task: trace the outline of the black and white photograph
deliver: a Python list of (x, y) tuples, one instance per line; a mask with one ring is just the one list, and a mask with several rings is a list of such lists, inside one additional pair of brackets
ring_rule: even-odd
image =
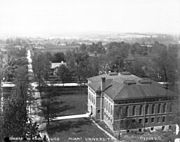
[(180, 0), (0, 0), (0, 142), (180, 142)]

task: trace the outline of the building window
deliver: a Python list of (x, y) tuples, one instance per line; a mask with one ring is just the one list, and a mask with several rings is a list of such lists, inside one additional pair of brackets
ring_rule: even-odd
[(153, 123), (154, 122), (154, 118), (151, 118), (151, 122)]
[(125, 114), (127, 117), (129, 113), (128, 112), (129, 109), (127, 105), (126, 107), (125, 110)]
[(158, 104), (158, 112), (156, 113), (160, 113), (161, 108), (161, 104)]
[(166, 104), (167, 103), (163, 104), (162, 111), (162, 113), (165, 113), (166, 111)]
[(139, 115), (143, 115), (142, 114), (143, 109), (141, 108), (143, 108), (142, 105), (140, 105), (139, 110)]
[(170, 103), (169, 108), (169, 112), (172, 112), (172, 105), (174, 104)]
[(145, 123), (148, 123), (148, 118), (145, 118)]
[(135, 115), (136, 107), (137, 106), (133, 106), (132, 111), (132, 115), (134, 116)]
[(142, 124), (142, 119), (139, 119), (139, 124)]
[(169, 129), (172, 129), (172, 127), (173, 126), (169, 125)]
[(145, 107), (145, 114), (148, 114), (149, 105), (147, 104)]
[(165, 116), (162, 117), (162, 122), (165, 122)]
[(153, 103), (152, 106), (151, 113), (154, 114), (155, 106)]

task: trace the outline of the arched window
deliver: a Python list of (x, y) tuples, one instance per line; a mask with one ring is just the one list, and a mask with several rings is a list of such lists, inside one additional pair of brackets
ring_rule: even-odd
[(155, 104), (152, 104), (152, 106), (151, 113), (154, 114), (155, 110)]
[(140, 105), (139, 110), (139, 115), (142, 115), (143, 109), (142, 105)]
[(125, 110), (125, 114), (127, 117), (129, 113), (128, 112), (129, 108), (130, 107), (126, 106)]
[(145, 114), (148, 114), (149, 105), (147, 104), (146, 103), (145, 110)]
[(133, 106), (132, 111), (132, 115), (135, 115), (136, 110), (136, 106)]
[(160, 113), (161, 108), (161, 104), (158, 104), (158, 109), (157, 113)]
[(166, 103), (164, 103), (162, 107), (162, 113), (165, 113), (166, 111)]

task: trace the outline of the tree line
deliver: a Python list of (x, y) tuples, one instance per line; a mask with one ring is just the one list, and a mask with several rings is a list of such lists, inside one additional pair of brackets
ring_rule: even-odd
[[(7, 51), (7, 61), (1, 71), (1, 79), (5, 82), (11, 82), (16, 86), (11, 89), (6, 90), (11, 94), (8, 96), (3, 96), (4, 99), (3, 104), (3, 111), (0, 112), (1, 115), (0, 120), (0, 136), (1, 142), (4, 137), (28, 138), (32, 139), (38, 136), (39, 135), (37, 123), (32, 122), (32, 120), (29, 116), (28, 113), (29, 113), (27, 109), (30, 101), (32, 98), (32, 92), (28, 89), (29, 87), (28, 72), (27, 68), (28, 62), (26, 58), (26, 49), (24, 48), (16, 50), (12, 45), (11, 49), (10, 46)], [(2, 92), (1, 92), (1, 98), (2, 96)]]
[[(57, 71), (57, 77), (63, 82), (86, 82), (88, 77), (90, 77), (109, 72), (109, 71), (116, 72), (127, 71), (131, 73), (140, 77), (146, 77), (154, 80), (160, 82), (168, 82), (173, 85), (178, 81), (179, 71), (179, 65), (178, 67), (179, 59), (178, 55), (179, 49), (179, 45), (175, 44), (171, 44), (167, 45), (157, 42), (149, 45), (144, 43), (143, 44), (137, 43), (115, 42), (111, 42), (105, 45), (101, 42), (97, 42), (90, 45), (82, 44), (79, 48), (65, 52), (66, 53), (60, 52), (54, 54), (48, 53), (50, 52), (44, 53), (34, 53), (40, 57), (34, 56), (35, 61), (34, 70), (38, 69), (37, 68), (37, 63), (41, 66), (46, 66), (47, 68), (42, 67), (44, 78), (48, 78), (49, 74), (48, 73), (50, 69), (50, 62), (59, 62), (63, 61), (67, 64), (59, 67)], [(35, 58), (39, 58), (38, 62)]]

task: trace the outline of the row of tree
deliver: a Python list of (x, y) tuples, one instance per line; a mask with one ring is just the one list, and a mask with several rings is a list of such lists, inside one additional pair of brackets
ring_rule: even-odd
[[(6, 90), (10, 92), (10, 93), (9, 97), (3, 95), (4, 99), (3, 105), (3, 111), (1, 111), (0, 133), (1, 139), (1, 141), (3, 137), (15, 137), (28, 138), (33, 139), (33, 138), (38, 136), (38, 126), (37, 124), (32, 122), (31, 118), (29, 118), (27, 108), (29, 104), (28, 104), (32, 98), (31, 95), (32, 92), (28, 89), (29, 87), (28, 74), (27, 65), (26, 52), (25, 53), (23, 48), (23, 50), (19, 50), (20, 53), (16, 52), (12, 52), (9, 48), (8, 54), (7, 56), (11, 57), (9, 61), (3, 70), (4, 74), (3, 72), (1, 78), (5, 78), (4, 82), (5, 81), (10, 81), (16, 85), (13, 89)], [(2, 93), (1, 91), (1, 95), (2, 97)]]
[[(67, 65), (63, 65), (58, 68), (57, 75), (59, 79), (63, 82), (73, 82), (71, 81), (79, 82), (86, 81), (87, 78), (103, 73), (110, 71), (114, 71), (119, 72), (124, 71), (128, 71), (140, 77), (147, 77), (160, 82), (168, 82), (173, 85), (177, 82), (180, 71), (178, 64), (179, 60), (178, 54), (179, 50), (179, 45), (171, 45), (167, 46), (163, 44), (156, 42), (150, 46), (146, 45), (141, 45), (138, 43), (131, 44), (123, 42), (112, 42), (103, 46), (101, 42), (100, 43), (92, 44), (91, 46), (83, 44), (80, 48), (69, 51), (65, 53), (60, 52), (53, 55), (49, 53), (35, 53), (34, 60), (34, 69), (37, 75), (41, 75), (45, 79), (47, 79), (49, 74), (50, 68), (50, 62), (58, 62), (65, 61)], [(90, 53), (89, 48), (96, 49), (101, 49), (104, 51), (99, 54), (92, 55), (92, 50)], [(42, 68), (42, 72), (40, 71)]]

